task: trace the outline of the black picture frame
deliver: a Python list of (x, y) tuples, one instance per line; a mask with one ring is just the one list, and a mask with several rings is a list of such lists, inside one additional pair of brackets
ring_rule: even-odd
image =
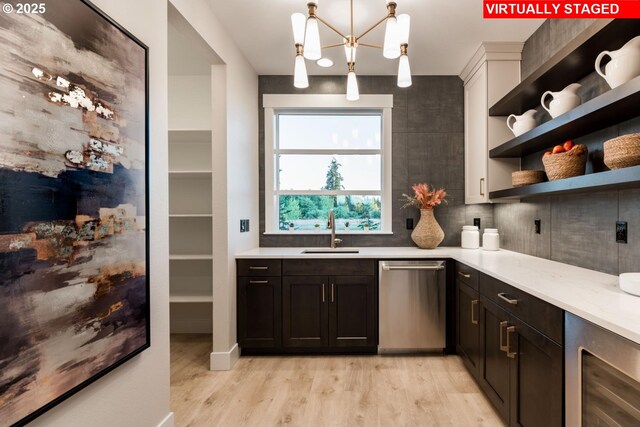
[(64, 8), (87, 7), (100, 18), (118, 30), (142, 49), (144, 53), (144, 110), (144, 128), (145, 132), (144, 143), (145, 152), (144, 157), (145, 170), (144, 179), (145, 190), (144, 194), (145, 218), (145, 259), (146, 275), (145, 291), (146, 297), (145, 312), (146, 320), (145, 343), (92, 376), (62, 394), (11, 425), (11, 427), (23, 426), (34, 420), (79, 392), (141, 353), (151, 347), (151, 313), (150, 308), (151, 298), (150, 293), (151, 289), (150, 282), (151, 277), (150, 270), (150, 214), (149, 191), (150, 178), (149, 165), (149, 133), (150, 129), (149, 106), (149, 47), (89, 0), (65, 0), (61, 2), (52, 2), (47, 4), (48, 8), (53, 3), (64, 4)]

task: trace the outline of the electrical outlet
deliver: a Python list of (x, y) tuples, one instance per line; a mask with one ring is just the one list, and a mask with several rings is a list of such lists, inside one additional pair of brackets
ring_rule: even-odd
[(406, 229), (409, 230), (413, 230), (414, 228), (414, 219), (412, 218), (407, 218), (406, 221)]
[(627, 244), (628, 242), (628, 231), (627, 222), (623, 221), (617, 221), (616, 224), (616, 242), (618, 243), (622, 243)]
[(481, 219), (479, 218), (474, 218), (473, 221), (473, 225), (477, 227), (478, 227), (479, 231), (481, 228)]
[(249, 219), (241, 219), (240, 222), (240, 233), (249, 232), (250, 228)]
[(541, 221), (540, 219), (536, 219), (535, 221), (534, 219), (534, 230), (535, 234), (541, 234)]

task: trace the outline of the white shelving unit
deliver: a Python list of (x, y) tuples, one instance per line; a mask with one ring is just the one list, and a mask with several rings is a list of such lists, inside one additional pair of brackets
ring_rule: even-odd
[(212, 205), (211, 130), (170, 130), (169, 135), (169, 185), (170, 281), (171, 333), (210, 333), (212, 321), (212, 284), (213, 280), (212, 255), (212, 228), (213, 224)]

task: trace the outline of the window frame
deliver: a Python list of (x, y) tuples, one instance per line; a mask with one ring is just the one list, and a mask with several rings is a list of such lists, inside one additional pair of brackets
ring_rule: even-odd
[[(347, 101), (343, 95), (286, 95), (271, 94), (263, 95), (265, 148), (264, 160), (265, 198), (265, 234), (319, 234), (314, 231), (281, 231), (277, 222), (279, 215), (279, 203), (277, 199), (281, 195), (380, 195), (382, 207), (380, 223), (382, 229), (365, 232), (352, 230), (348, 234), (392, 234), (392, 119), (393, 95), (361, 95), (359, 101)], [(381, 191), (309, 190), (305, 191), (289, 190), (279, 191), (276, 155), (281, 154), (304, 154), (343, 155), (372, 154), (381, 156)], [(278, 114), (339, 114), (347, 111), (351, 114), (365, 114), (382, 113), (381, 145), (380, 149), (333, 150), (329, 149), (292, 149), (276, 150)], [(329, 230), (322, 228), (319, 233), (326, 234)]]

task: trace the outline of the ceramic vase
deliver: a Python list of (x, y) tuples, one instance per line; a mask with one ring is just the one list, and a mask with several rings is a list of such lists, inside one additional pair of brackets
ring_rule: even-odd
[(426, 249), (434, 249), (443, 241), (445, 234), (435, 218), (432, 209), (421, 209), (421, 218), (411, 235), (412, 239), (419, 248)]

